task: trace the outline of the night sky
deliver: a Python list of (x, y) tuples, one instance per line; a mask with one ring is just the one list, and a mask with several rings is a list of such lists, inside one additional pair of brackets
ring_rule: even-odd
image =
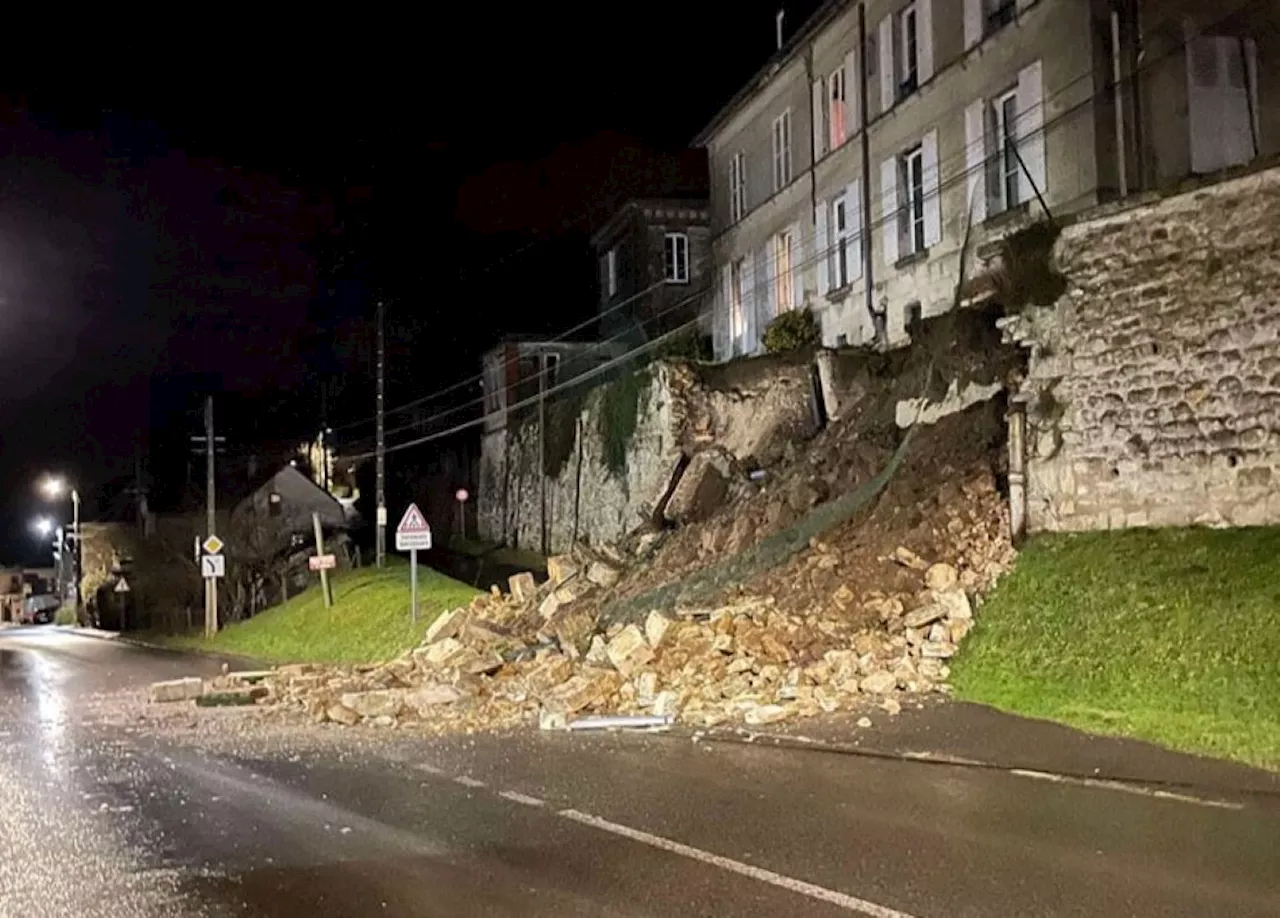
[[(319, 429), (319, 380), (329, 380), (329, 424), (368, 415), (368, 321), (375, 290), (391, 297), (393, 356), (389, 400), (394, 404), (477, 371), (479, 354), (502, 332), (555, 332), (592, 308), (594, 274), (582, 237), (601, 220), (609, 198), (646, 188), (641, 150), (679, 151), (773, 50), (775, 2), (706, 0), (698, 4), (653, 2), (581, 20), (539, 5), (466, 4), (413, 24), (390, 17), (271, 24), (232, 15), (191, 28), (90, 28), (52, 53), (39, 41), (9, 57), (0, 89), (0, 346), (0, 563), (41, 562), (49, 557), (28, 527), (35, 515), (58, 511), (40, 502), (33, 484), (45, 469), (66, 472), (87, 492), (89, 514), (111, 502), (139, 452), (151, 457), (152, 475), (170, 476), (204, 390), (227, 393), (233, 451)], [(786, 4), (792, 30), (819, 4), (805, 0)], [(340, 276), (325, 272), (338, 254), (348, 266)]]

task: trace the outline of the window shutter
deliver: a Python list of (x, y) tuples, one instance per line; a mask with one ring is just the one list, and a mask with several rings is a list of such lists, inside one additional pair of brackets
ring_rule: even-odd
[(964, 46), (966, 50), (973, 48), (981, 42), (983, 35), (983, 0), (964, 0)]
[(966, 165), (967, 187), (967, 210), (972, 224), (980, 224), (987, 219), (987, 190), (986, 112), (987, 104), (985, 100), (979, 99), (970, 105), (965, 112)]
[(757, 311), (756, 306), (757, 298), (756, 279), (757, 257), (748, 253), (743, 260), (743, 271), (742, 284), (744, 329), (741, 350), (742, 354), (749, 354), (755, 351), (757, 339)]
[(932, 0), (917, 0), (919, 50), (918, 81), (922, 85), (933, 77), (935, 71), (934, 64), (934, 37)]
[(830, 246), (828, 226), (830, 204), (822, 201), (817, 207), (815, 217), (815, 258), (817, 263), (818, 283), (818, 293), (820, 297), (825, 297), (830, 290), (829, 253)]
[(847, 247), (847, 261), (849, 277), (852, 282), (863, 277), (863, 267), (864, 251), (861, 186), (860, 180), (855, 180), (846, 187), (845, 196), (847, 235), (850, 241)]
[(717, 308), (712, 320), (713, 354), (716, 360), (726, 360), (732, 357), (731, 327), (732, 325), (730, 296), (732, 279), (732, 268), (727, 264), (721, 271), (721, 282)]
[(936, 129), (926, 134), (922, 141), (922, 154), (924, 197), (924, 234), (926, 247), (932, 247), (940, 243), (942, 238), (940, 182), (938, 150), (938, 133)]
[[(1035, 198), (1035, 188), (1043, 195), (1047, 192), (1046, 159), (1044, 131), (1044, 117), (1042, 83), (1042, 63), (1037, 61), (1020, 72), (1018, 86), (1019, 129), (1017, 135), (1019, 139), (1019, 151), (1026, 169), (1019, 174), (1020, 200), (1030, 201)], [(1028, 180), (1027, 171), (1034, 185), (1034, 189)]]
[(1252, 123), (1252, 143), (1253, 157), (1260, 155), (1261, 125), (1259, 111), (1259, 93), (1257, 43), (1253, 38), (1244, 39), (1246, 80), (1247, 90), (1249, 94)]
[(791, 226), (792, 250), (791, 268), (792, 272), (792, 307), (799, 310), (804, 304), (804, 269), (806, 265), (804, 240), (801, 223), (796, 223)]
[(844, 72), (844, 82), (846, 117), (846, 139), (852, 137), (856, 130), (863, 126), (861, 119), (863, 115), (860, 105), (860, 76), (857, 69), (857, 53), (855, 49), (849, 51), (845, 57)]
[(887, 16), (881, 22), (879, 28), (879, 58), (881, 93), (881, 112), (887, 112), (893, 107), (896, 94), (894, 63), (894, 32), (892, 16)]
[(899, 259), (899, 211), (897, 182), (898, 174), (898, 163), (896, 158), (891, 158), (882, 162), (881, 177), (882, 199), (882, 219), (884, 258), (886, 264), (893, 267)]
[(813, 83), (812, 90), (812, 127), (815, 156), (819, 159), (827, 153), (827, 133), (824, 129), (825, 123), (824, 117), (826, 84), (825, 80), (820, 78)]

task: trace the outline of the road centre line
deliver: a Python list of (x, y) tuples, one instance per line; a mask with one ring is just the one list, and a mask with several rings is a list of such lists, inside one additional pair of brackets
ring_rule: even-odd
[(765, 883), (872, 918), (915, 918), (910, 914), (735, 860), (571, 809), (558, 811), (557, 815), (586, 826), (610, 833)]

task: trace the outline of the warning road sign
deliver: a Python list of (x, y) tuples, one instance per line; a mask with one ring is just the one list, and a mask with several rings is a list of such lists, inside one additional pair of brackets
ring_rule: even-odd
[(396, 550), (403, 551), (430, 550), (432, 546), (432, 540), (430, 527), (416, 504), (410, 504), (396, 529)]

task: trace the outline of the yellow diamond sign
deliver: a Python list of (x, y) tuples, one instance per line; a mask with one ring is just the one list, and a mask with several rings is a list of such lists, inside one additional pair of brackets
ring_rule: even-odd
[(209, 554), (219, 554), (223, 548), (225, 543), (221, 539), (215, 535), (210, 535), (202, 544), (204, 551)]

